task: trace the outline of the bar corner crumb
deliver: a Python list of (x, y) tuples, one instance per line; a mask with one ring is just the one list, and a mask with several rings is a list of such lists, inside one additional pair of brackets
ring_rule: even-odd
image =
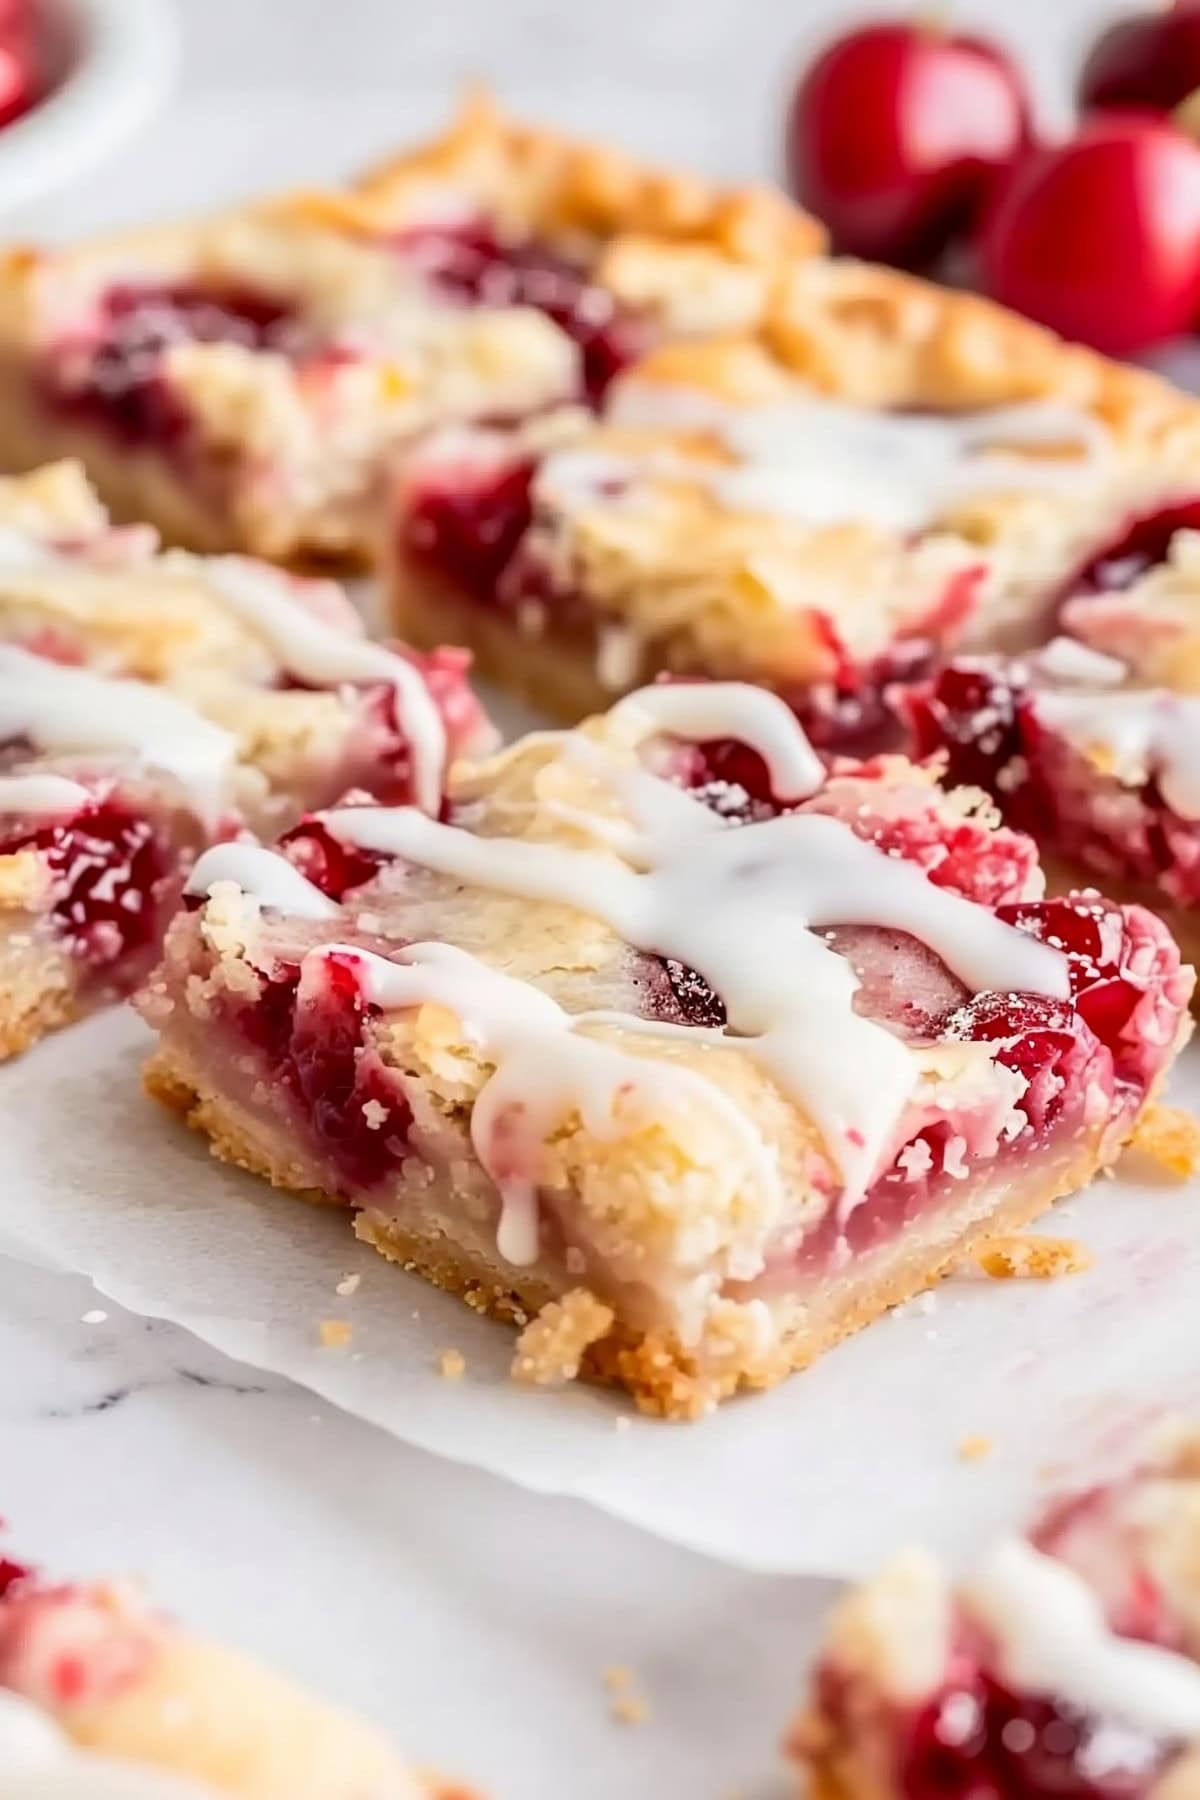
[(572, 1289), (560, 1300), (548, 1302), (524, 1328), (518, 1337), (511, 1370), (514, 1379), (530, 1385), (555, 1387), (566, 1385), (577, 1377), (585, 1353), (591, 1344), (604, 1337), (611, 1329), (614, 1319), (613, 1311), (586, 1288)]
[(984, 1460), (992, 1455), (995, 1449), (994, 1439), (984, 1434), (966, 1434), (957, 1444), (957, 1453), (959, 1460), (965, 1463), (974, 1463)]
[(440, 1376), (448, 1380), (460, 1380), (465, 1373), (467, 1366), (466, 1358), (460, 1350), (454, 1347), (447, 1347), (440, 1352), (437, 1365)]
[(1131, 1140), (1131, 1146), (1151, 1158), (1171, 1174), (1181, 1179), (1191, 1176), (1200, 1170), (1200, 1122), (1182, 1108), (1153, 1103), (1143, 1109)]
[(348, 1321), (330, 1318), (320, 1321), (318, 1328), (318, 1335), (321, 1346), (327, 1349), (344, 1349), (350, 1344), (353, 1334), (353, 1327)]
[(1025, 1234), (1013, 1234), (989, 1239), (976, 1254), (975, 1261), (987, 1276), (995, 1280), (1025, 1279), (1052, 1280), (1086, 1271), (1093, 1266), (1093, 1255), (1080, 1240)]

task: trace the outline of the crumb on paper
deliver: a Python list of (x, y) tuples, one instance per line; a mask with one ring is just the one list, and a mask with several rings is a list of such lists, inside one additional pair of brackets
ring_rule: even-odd
[(1182, 1178), (1192, 1175), (1200, 1168), (1200, 1123), (1185, 1111), (1179, 1108), (1152, 1103), (1142, 1111), (1131, 1141), (1131, 1146), (1149, 1156), (1172, 1174)]
[(81, 1322), (91, 1325), (105, 1323), (109, 1316), (107, 1312), (97, 1307), (84, 1313), (81, 1317)]
[(362, 1273), (351, 1273), (344, 1276), (336, 1285), (336, 1293), (342, 1297), (348, 1297), (355, 1294), (362, 1281)]
[(995, 1280), (1024, 1279), (1050, 1280), (1085, 1271), (1093, 1266), (1092, 1254), (1083, 1243), (1075, 1239), (1015, 1234), (991, 1238), (977, 1253), (975, 1260), (987, 1276)]
[(959, 1441), (957, 1448), (958, 1460), (968, 1463), (976, 1463), (991, 1456), (995, 1448), (994, 1439), (984, 1434), (968, 1434)]
[(329, 1318), (319, 1322), (318, 1333), (321, 1346), (327, 1349), (342, 1349), (347, 1347), (352, 1339), (353, 1331), (352, 1325), (346, 1320)]
[(464, 1375), (467, 1366), (466, 1359), (460, 1349), (449, 1347), (442, 1350), (438, 1359), (439, 1374), (445, 1379), (458, 1380)]
[(602, 1670), (602, 1679), (611, 1696), (610, 1713), (613, 1719), (622, 1724), (634, 1725), (642, 1723), (649, 1718), (649, 1707), (644, 1698), (635, 1691), (633, 1671), (626, 1665), (613, 1663)]
[(515, 1379), (532, 1385), (560, 1386), (570, 1382), (578, 1375), (583, 1357), (589, 1346), (606, 1335), (615, 1319), (612, 1310), (587, 1289), (572, 1289), (559, 1301), (548, 1302), (524, 1328), (518, 1338), (511, 1371)]

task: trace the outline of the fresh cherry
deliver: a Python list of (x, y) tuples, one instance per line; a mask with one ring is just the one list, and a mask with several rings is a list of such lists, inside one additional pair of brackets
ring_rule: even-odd
[(1100, 35), (1086, 59), (1079, 82), (1078, 95), (1082, 109), (1134, 108), (1170, 112), (1200, 86), (1200, 4), (1195, 0), (1176, 0), (1175, 4), (1117, 20)]
[(839, 38), (820, 55), (796, 88), (786, 122), (786, 154), (792, 190), (828, 227), (837, 250), (875, 260), (915, 267), (931, 261), (977, 219), (997, 177), (1030, 141), (1029, 106), (1019, 72), (999, 48), (979, 38), (947, 34), (928, 24), (873, 23)]
[(1113, 114), (1096, 118), (1067, 143), (1030, 154), (1013, 173), (987, 217), (980, 244), (980, 267), (984, 287), (991, 296), (1065, 335), (1116, 356), (1130, 355), (1187, 331), (1200, 309), (1200, 145), (1167, 121), (1142, 116)]

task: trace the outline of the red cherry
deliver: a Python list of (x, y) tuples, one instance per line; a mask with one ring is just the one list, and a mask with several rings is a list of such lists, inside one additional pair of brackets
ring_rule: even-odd
[(21, 36), (5, 33), (0, 39), (0, 126), (8, 124), (30, 109), (36, 97), (36, 83), (31, 49)]
[(1188, 330), (1200, 306), (1200, 145), (1168, 122), (1142, 116), (1113, 114), (1095, 119), (1069, 142), (1031, 154), (1014, 173), (986, 221), (981, 244), (981, 275), (987, 293), (1066, 336), (1116, 356), (1129, 355)]
[(1001, 50), (981, 39), (948, 34), (919, 23), (880, 23), (856, 30), (830, 44), (799, 82), (786, 121), (786, 152), (792, 190), (828, 227), (837, 250), (875, 260), (913, 266), (930, 261), (977, 218), (996, 176), (1030, 140), (1029, 107), (1020, 74)]
[(1200, 5), (1194, 0), (1178, 0), (1175, 5), (1117, 21), (1100, 35), (1088, 56), (1079, 81), (1078, 96), (1083, 109), (1134, 107), (1169, 113), (1200, 85)]

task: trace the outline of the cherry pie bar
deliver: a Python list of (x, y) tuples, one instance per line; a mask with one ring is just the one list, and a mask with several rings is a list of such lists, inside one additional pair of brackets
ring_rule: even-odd
[(804, 1792), (823, 1800), (1065, 1800), (1195, 1800), (1200, 1781), (1200, 1438), (1176, 1433), (1174, 1444), (1131, 1475), (1057, 1504), (1028, 1536), (1000, 1540), (957, 1582), (925, 1552), (900, 1554), (879, 1576), (847, 1594), (834, 1612), (806, 1708), (790, 1744), (808, 1779)]
[(447, 301), (413, 261), (368, 234), (350, 199), (313, 195), (174, 228), (159, 229), (62, 250), (15, 249), (0, 260), (0, 465), (21, 470), (61, 456), (80, 456), (108, 505), (123, 519), (149, 519), (172, 542), (203, 552), (244, 551), (290, 562), (318, 559), (362, 563), (368, 558), (382, 468), (416, 428), (448, 417), (478, 414), (508, 416), (574, 396), (581, 388), (579, 351), (566, 333), (535, 308), (503, 304), (469, 307)]
[(773, 188), (717, 188), (695, 175), (646, 164), (611, 146), (580, 140), (509, 117), (485, 91), (474, 90), (444, 135), (386, 162), (363, 176), (356, 191), (369, 215), (451, 292), (465, 299), (532, 305), (548, 312), (581, 344), (587, 390), (597, 399), (614, 375), (658, 340), (755, 330), (767, 320), (788, 267), (823, 248), (823, 229)]
[(75, 466), (60, 465), (0, 484), (0, 1058), (139, 981), (152, 966), (187, 867), (204, 843), (247, 829), (272, 835), (309, 808), (329, 804), (350, 789), (439, 809), (448, 762), (462, 751), (488, 743), (487, 724), (465, 681), (465, 656), (450, 650), (413, 658), (365, 640), (358, 617), (336, 584), (299, 579), (248, 560), (160, 552), (148, 527), (114, 528)]
[(170, 541), (201, 551), (241, 550), (283, 561), (369, 562), (375, 552), (384, 469), (417, 429), (458, 417), (511, 418), (574, 398), (595, 402), (615, 374), (670, 331), (746, 322), (761, 313), (786, 259), (818, 248), (820, 230), (782, 198), (766, 192), (725, 192), (509, 123), (478, 100), (447, 138), (352, 192), (300, 194), (176, 228), (146, 231), (64, 250), (14, 249), (0, 263), (0, 466), (24, 469), (61, 455), (79, 455), (119, 517), (151, 520)]
[(0, 1561), (0, 1790), (7, 1800), (214, 1800), (239, 1795), (248, 1800), (471, 1800), (465, 1790), (422, 1778), (405, 1767), (386, 1734), (318, 1699), (236, 1651), (199, 1640), (149, 1608), (134, 1587), (112, 1583), (48, 1585), (11, 1563)]
[(975, 783), (995, 795), (1010, 822), (1042, 840), (1068, 882), (1085, 870), (1162, 913), (1189, 955), (1200, 946), (1200, 509), (1186, 505), (1144, 520), (1118, 547), (1080, 572), (1058, 611), (1061, 634), (1044, 649), (1022, 658), (958, 658), (903, 698), (917, 754), (938, 756), (954, 780)]
[(927, 1282), (992, 1233), (1018, 1227), (1113, 1163), (1186, 1036), (1193, 975), (1156, 917), (1088, 893), (1047, 902), (1032, 840), (997, 825), (976, 794), (942, 791), (927, 772), (893, 756), (826, 769), (780, 699), (743, 684), (676, 683), (643, 690), (575, 733), (537, 733), (486, 764), (461, 766), (440, 821), (411, 807), (343, 806), (310, 814), (273, 853), (220, 845), (202, 857), (139, 1007), (161, 1038), (148, 1070), (149, 1089), (210, 1137), (216, 1153), (300, 1195), (353, 1209), (358, 1236), (476, 1306), (522, 1325), (515, 1372), (537, 1382), (583, 1373), (625, 1385), (649, 1412), (690, 1417), (742, 1386), (765, 1387)]
[(883, 698), (889, 683), (914, 677), (950, 646), (1037, 641), (1063, 585), (1088, 558), (1127, 533), (1129, 518), (1200, 492), (1200, 407), (1146, 374), (1118, 368), (975, 299), (862, 265), (813, 259), (793, 273), (776, 344), (730, 339), (660, 348), (615, 384), (600, 421), (566, 410), (507, 426), (449, 426), (421, 441), (402, 464), (386, 540), (395, 627), (418, 644), (447, 636), (473, 647), (484, 672), (570, 720), (664, 671), (755, 681), (786, 697), (817, 742), (863, 751), (894, 739), (895, 722)]

